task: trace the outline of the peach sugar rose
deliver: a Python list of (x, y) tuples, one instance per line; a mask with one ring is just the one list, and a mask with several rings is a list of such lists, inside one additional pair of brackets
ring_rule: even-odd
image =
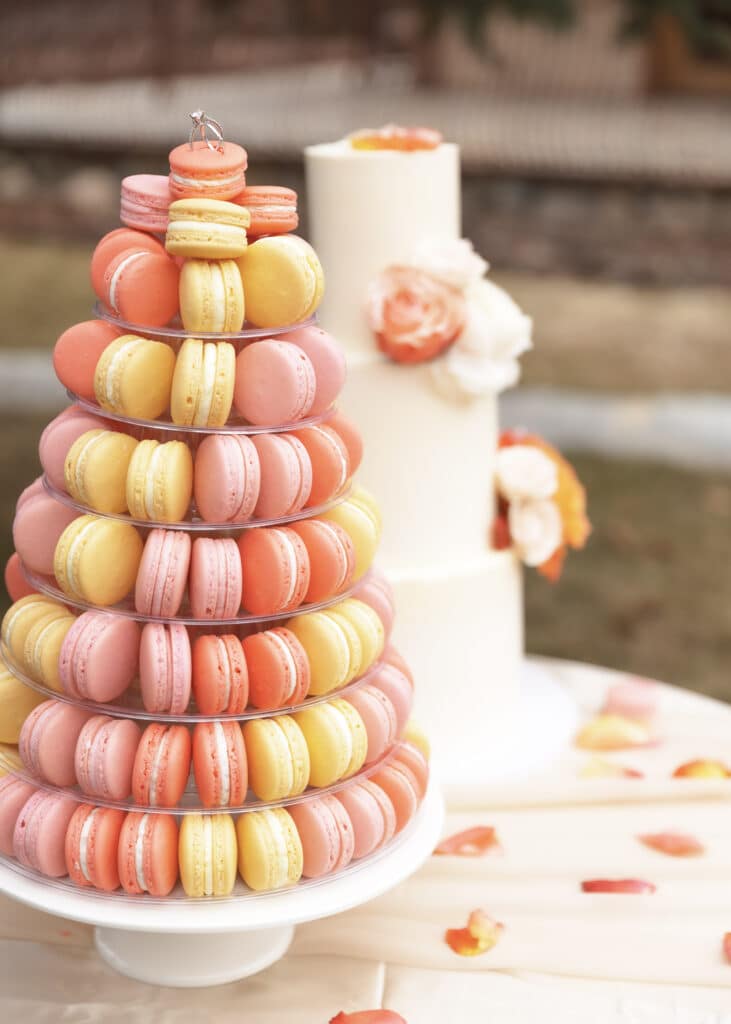
[(396, 362), (410, 364), (424, 362), (437, 356), (457, 339), (467, 320), (467, 305), (462, 292), (424, 271), (409, 266), (391, 266), (384, 271), (369, 285), (367, 301), (367, 315), (370, 326), (376, 336), (380, 350)]

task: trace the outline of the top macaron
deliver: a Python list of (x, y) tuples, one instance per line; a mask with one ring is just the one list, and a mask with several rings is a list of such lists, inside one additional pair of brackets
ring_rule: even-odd
[(192, 143), (185, 143), (173, 149), (169, 154), (170, 170), (169, 183), (171, 195), (175, 199), (195, 197), (223, 200), (232, 199), (245, 189), (245, 172), (247, 165), (247, 151), (233, 142), (222, 142), (217, 146), (209, 145), (207, 141), (200, 140)]

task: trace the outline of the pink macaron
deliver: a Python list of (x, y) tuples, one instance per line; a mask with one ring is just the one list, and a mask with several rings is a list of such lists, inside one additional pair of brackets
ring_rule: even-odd
[(42, 467), (50, 483), (59, 491), (66, 491), (64, 468), (66, 456), (73, 443), (83, 434), (91, 430), (108, 429), (108, 422), (87, 412), (77, 405), (72, 405), (50, 421), (42, 433), (39, 442), (39, 455)]
[(56, 500), (44, 490), (29, 497), (18, 507), (13, 523), (13, 540), (15, 548), (25, 567), (36, 573), (46, 576), (52, 576), (54, 571), (54, 556), (57, 543), (64, 530), (81, 513)]
[(13, 834), (13, 853), (20, 863), (50, 877), (62, 877), (66, 875), (65, 840), (69, 823), (78, 805), (75, 799), (57, 794), (39, 790), (30, 797), (19, 813)]
[(235, 197), (234, 202), (247, 208), (251, 217), (247, 235), (252, 238), (285, 233), (296, 230), (299, 222), (297, 211), (297, 193), (292, 189), (279, 186), (248, 186)]
[(421, 800), (426, 794), (429, 778), (429, 764), (423, 753), (410, 742), (403, 742), (398, 749), (395, 760), (409, 768), (417, 782), (419, 787), (418, 793)]
[(301, 704), (310, 689), (310, 671), (309, 662), (303, 646), (296, 636), (287, 628), (274, 628), (249, 635), (243, 642), (243, 648), (246, 658), (249, 677), (249, 694), (252, 705), (261, 710), (272, 710)]
[(125, 227), (113, 230), (104, 236), (97, 245), (92, 256), (90, 267), (90, 274), (92, 287), (96, 295), (101, 299), (106, 301), (106, 294), (104, 282), (104, 275), (109, 265), (120, 253), (132, 249), (147, 251), (160, 255), (165, 253), (164, 245), (159, 240), (144, 232), (132, 230)]
[(188, 532), (174, 530), (154, 529), (147, 535), (137, 576), (135, 590), (135, 608), (139, 614), (165, 618), (175, 617), (181, 607), (186, 587), (190, 563), (192, 544)]
[(166, 325), (179, 310), (178, 286), (180, 270), (175, 261), (164, 252), (160, 253), (134, 247), (124, 250), (112, 259), (104, 273), (104, 291), (103, 298), (108, 307), (124, 321), (142, 326), (157, 327)]
[(400, 652), (392, 645), (392, 644), (388, 644), (384, 650), (382, 657), (382, 661), (396, 668), (406, 677), (412, 688), (414, 687), (414, 679), (413, 674), (406, 660)]
[(15, 602), (26, 596), (38, 592), (34, 586), (29, 583), (24, 574), (21, 561), (17, 552), (13, 552), (10, 556), (6, 564), (4, 572), (4, 581), (6, 590), (12, 602)]
[(379, 617), (383, 625), (386, 638), (390, 636), (393, 627), (395, 616), (395, 601), (392, 587), (385, 576), (373, 568), (368, 574), (358, 585), (353, 596), (371, 607)]
[(32, 498), (40, 494), (46, 493), (44, 482), (42, 477), (38, 477), (21, 491), (16, 500), (16, 512)]
[(315, 397), (316, 385), (315, 371), (309, 358), (302, 349), (283, 341), (267, 339), (249, 344), (237, 356), (234, 395), (234, 405), (241, 416), (253, 425), (272, 426), (294, 423), (308, 415)]
[(129, 719), (114, 718), (103, 715), (97, 715), (88, 720), (79, 734), (75, 752), (75, 768), (78, 784), (87, 795), (121, 802), (131, 794), (133, 765), (141, 734), (137, 723)]
[(338, 594), (351, 583), (354, 575), (356, 558), (354, 545), (352, 539), (345, 529), (335, 522), (315, 518), (302, 520), (292, 524), (290, 528), (299, 535), (307, 550), (310, 564), (310, 582), (304, 599), (308, 603), (317, 603)]
[(345, 699), (357, 710), (365, 725), (367, 737), (367, 751), (365, 763), (370, 764), (382, 757), (394, 744), (399, 735), (397, 714), (393, 704), (387, 695), (376, 686), (366, 684), (349, 693)]
[(303, 602), (309, 586), (310, 574), (309, 556), (302, 540), (293, 530), (285, 527), (265, 527), (245, 530), (238, 541), (241, 562), (243, 606), (253, 615), (264, 616), (293, 610)]
[(309, 456), (312, 466), (312, 484), (309, 500), (310, 506), (318, 506), (330, 501), (342, 491), (351, 475), (348, 450), (338, 433), (326, 424), (299, 429), (294, 435), (304, 446)]
[(89, 712), (65, 702), (52, 699), (35, 706), (23, 724), (19, 739), (19, 754), (26, 768), (33, 774), (55, 786), (66, 787), (75, 785), (76, 779), (74, 760), (77, 741), (82, 729), (91, 716)]
[(254, 436), (252, 440), (257, 452), (261, 470), (261, 483), (255, 514), (258, 519), (275, 519), (296, 514), (306, 506), (310, 497), (313, 479), (312, 463), (305, 447), (295, 436), (287, 433), (267, 433)]
[(293, 819), (302, 843), (303, 853), (303, 876), (309, 878), (315, 878), (341, 870), (347, 866), (353, 858), (355, 847), (355, 839), (353, 825), (343, 804), (331, 795), (299, 803), (287, 808)]
[(396, 831), (400, 832), (409, 822), (415, 814), (420, 802), (420, 785), (413, 773), (405, 764), (394, 760), (372, 776), (371, 781), (380, 787), (386, 794), (393, 805), (396, 816)]
[(0, 853), (9, 856), (13, 856), (13, 834), (19, 814), (25, 804), (36, 791), (35, 787), (29, 783), (12, 775), (8, 774), (0, 778)]
[(148, 623), (143, 627), (140, 645), (139, 666), (140, 685), (143, 703), (146, 710), (152, 713), (182, 714), (186, 711), (190, 698), (192, 670), (190, 640), (186, 626), (176, 623), (165, 625), (158, 623)]
[(172, 201), (167, 176), (148, 174), (135, 174), (121, 179), (120, 221), (131, 228), (154, 233), (164, 234), (167, 228), (169, 206)]
[(210, 434), (202, 441), (196, 452), (194, 472), (194, 492), (196, 507), (201, 519), (211, 523), (244, 522), (252, 517), (259, 497), (261, 477), (259, 459), (255, 445), (247, 435), (227, 434)]
[(140, 643), (140, 627), (132, 618), (104, 612), (90, 610), (79, 616), (64, 637), (59, 656), (59, 676), (64, 691), (74, 697), (103, 703), (116, 699), (126, 691), (137, 674)]
[(76, 395), (89, 401), (95, 401), (94, 378), (96, 366), (103, 351), (120, 333), (119, 329), (106, 321), (98, 319), (78, 323), (70, 327), (60, 335), (54, 347), (53, 356), (53, 364), (56, 375), (63, 386)]
[(316, 391), (310, 414), (314, 416), (325, 412), (334, 402), (344, 387), (346, 376), (346, 363), (343, 349), (332, 336), (317, 326), (312, 325), (298, 328), (282, 336), (282, 339), (295, 344), (305, 352), (313, 365), (316, 379)]
[(335, 411), (327, 418), (327, 425), (340, 436), (348, 451), (351, 475), (355, 474), (361, 465), (363, 457), (363, 442), (361, 433), (354, 423), (339, 411)]
[(117, 857), (120, 833), (125, 816), (124, 810), (106, 807), (96, 807), (90, 804), (79, 804), (76, 809), (67, 827), (65, 842), (65, 855), (67, 871), (72, 881), (82, 888), (90, 886), (106, 892), (112, 892), (120, 886)]
[(192, 615), (197, 619), (227, 619), (235, 617), (240, 610), (242, 597), (242, 565), (236, 542), (230, 538), (203, 538), (196, 539), (193, 543), (189, 579), (189, 596)]
[(370, 685), (380, 690), (390, 701), (394, 708), (397, 719), (397, 736), (402, 734), (412, 710), (413, 700), (413, 685), (403, 671), (391, 664), (385, 663), (373, 674), (370, 680)]
[(142, 806), (176, 807), (186, 789), (191, 763), (191, 740), (189, 730), (183, 725), (167, 725), (160, 723), (152, 723), (145, 729), (136, 751), (132, 773), (132, 793), (135, 804)]
[(203, 715), (240, 714), (246, 709), (249, 695), (249, 676), (247, 662), (241, 640), (235, 635), (206, 634), (196, 638), (192, 652), (192, 687), (198, 709)]
[(245, 803), (248, 787), (248, 764), (242, 729), (238, 722), (215, 722), (197, 723), (193, 735), (193, 768), (196, 785), (203, 806), (207, 808), (241, 806)]
[(387, 843), (396, 833), (396, 815), (393, 805), (383, 789), (368, 779), (357, 784), (346, 787), (334, 795), (343, 804), (350, 818), (353, 828), (355, 840), (353, 857), (357, 859), (368, 855)]

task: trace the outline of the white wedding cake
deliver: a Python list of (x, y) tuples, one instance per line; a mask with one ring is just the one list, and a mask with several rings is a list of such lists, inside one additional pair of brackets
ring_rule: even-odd
[[(307, 148), (306, 165), (310, 235), (324, 267), (328, 288), (319, 314), (320, 324), (346, 348), (349, 374), (341, 406), (361, 426), (366, 446), (361, 480), (378, 495), (383, 512), (382, 564), (396, 591), (398, 614), (394, 638), (413, 668), (416, 681), (416, 717), (430, 735), (438, 763), (449, 757), (451, 772), (477, 773), (490, 762), (496, 746), (503, 746), (516, 708), (523, 649), (522, 569), (513, 549), (494, 550), (491, 535), (496, 502), (494, 480), (498, 434), (497, 393), (518, 380), (518, 355), (530, 346), (531, 322), (503, 291), (484, 278), (487, 266), (461, 237), (459, 149), (449, 142), (411, 151), (359, 148), (349, 139)], [(431, 359), (420, 357), (450, 336), (452, 341)], [(455, 342), (452, 320), (456, 317), (463, 323)]]

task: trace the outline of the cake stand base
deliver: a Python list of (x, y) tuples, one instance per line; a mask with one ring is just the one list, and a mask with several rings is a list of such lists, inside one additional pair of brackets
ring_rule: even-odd
[(101, 927), (95, 928), (94, 937), (96, 948), (103, 960), (117, 972), (146, 983), (171, 987), (207, 987), (233, 982), (260, 972), (279, 960), (288, 950), (294, 935), (294, 925), (268, 929), (205, 935), (171, 934), (164, 935)]
[(565, 750), (577, 728), (578, 714), (576, 705), (542, 661), (525, 658), (521, 666), (519, 699), (511, 723), (504, 729), (504, 739), (472, 750), (465, 745), (459, 750), (448, 751), (446, 756), (433, 758), (433, 771), (451, 809), (471, 804), (475, 798), (484, 797), (485, 786), (519, 781), (549, 766)]

